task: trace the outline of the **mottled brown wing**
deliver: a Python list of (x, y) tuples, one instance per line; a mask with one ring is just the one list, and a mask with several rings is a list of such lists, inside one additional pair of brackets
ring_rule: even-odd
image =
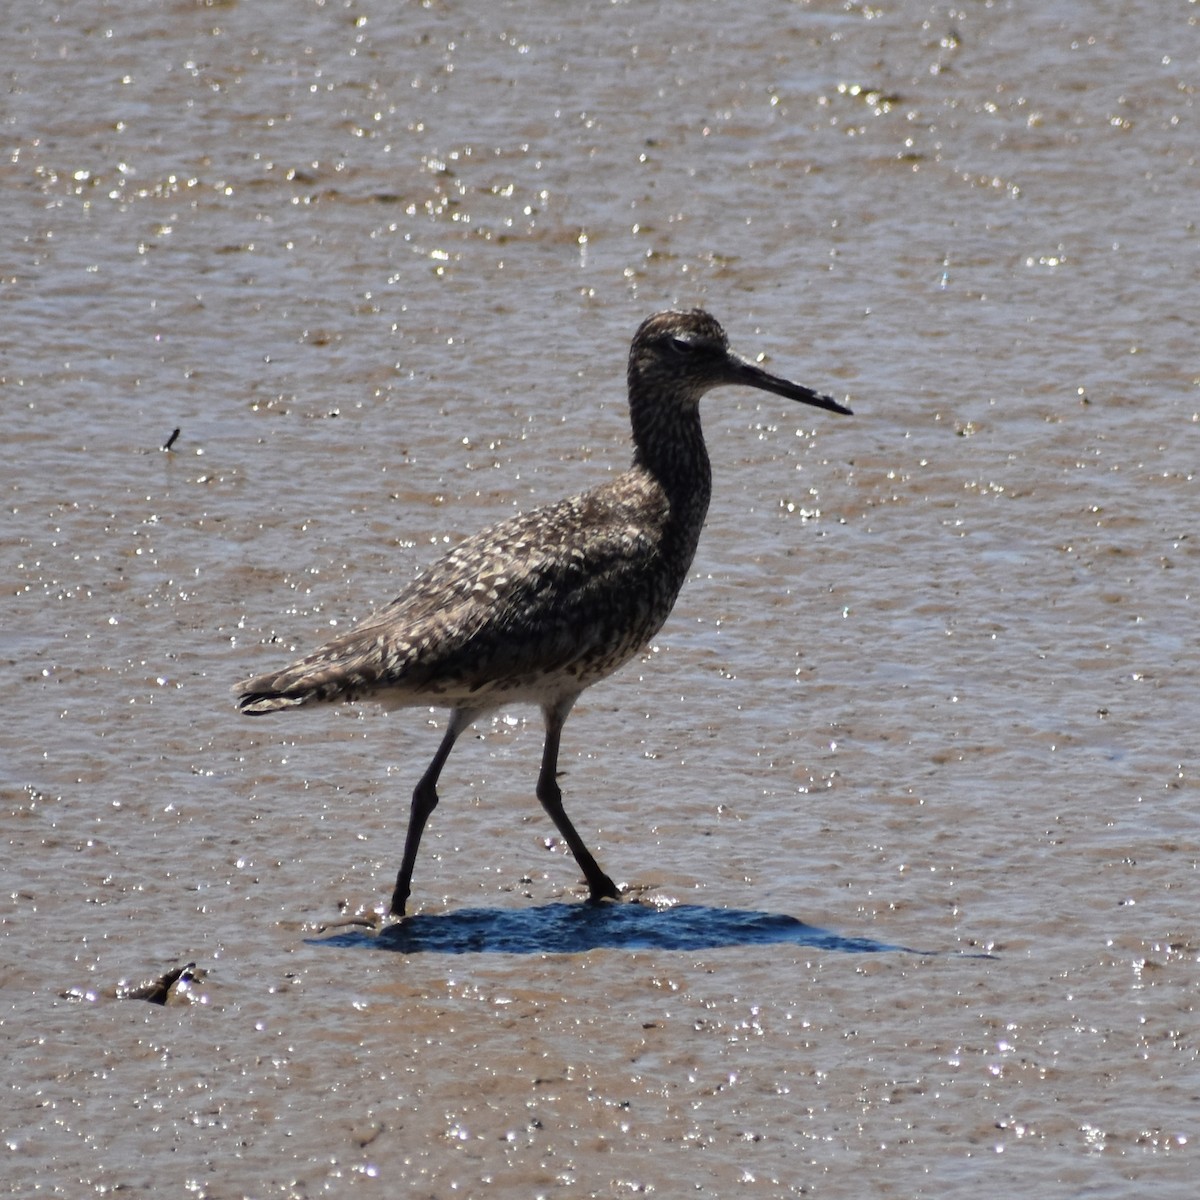
[(605, 487), (495, 525), (457, 546), (410, 583), (390, 604), (288, 668), (240, 684), (242, 709), (260, 713), (315, 700), (350, 699), (376, 690), (461, 702), (544, 685), (552, 677), (583, 684), (613, 670), (651, 637), (671, 605), (656, 604), (662, 508)]

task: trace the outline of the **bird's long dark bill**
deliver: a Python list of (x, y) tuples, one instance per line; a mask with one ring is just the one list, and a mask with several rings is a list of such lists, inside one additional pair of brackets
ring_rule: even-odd
[(747, 360), (730, 356), (728, 382), (768, 391), (793, 400), (829, 411), (853, 416), (851, 409), (839, 403), (830, 397), (765, 371)]

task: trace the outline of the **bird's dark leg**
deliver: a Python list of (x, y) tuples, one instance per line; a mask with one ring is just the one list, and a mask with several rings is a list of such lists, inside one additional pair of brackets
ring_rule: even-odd
[(619, 894), (616, 885), (602, 870), (584, 844), (564, 810), (561, 793), (557, 780), (557, 765), (562, 727), (575, 699), (571, 698), (556, 705), (545, 707), (543, 711), (546, 725), (546, 737), (536, 793), (538, 799), (569, 846), (588, 883), (591, 901), (596, 902), (604, 898), (617, 898)]
[(459, 735), (480, 714), (474, 710), (454, 709), (451, 714), (447, 729), (433, 759), (414, 790), (403, 858), (390, 905), (390, 913), (403, 917), (411, 889), (411, 879), (422, 834), (428, 818), (438, 803), (436, 787), (441, 772)]

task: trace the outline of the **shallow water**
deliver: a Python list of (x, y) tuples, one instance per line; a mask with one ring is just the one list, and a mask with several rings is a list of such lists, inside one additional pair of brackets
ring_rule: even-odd
[[(1197, 1101), (1197, 621), (1196, 4), (654, 5), (218, 3), (59, 6), (18, 0), (7, 19), (0, 175), (4, 533), (0, 644), (11, 688), (1, 740), (4, 1194), (387, 1195), (880, 1195), (1191, 1196), (1196, 1175)], [(230, 684), (285, 660), (389, 598), (441, 547), (499, 517), (578, 489), (627, 463), (623, 360), (634, 327), (658, 307), (706, 305), (743, 352), (854, 405), (849, 419), (730, 389), (705, 400), (715, 497), (691, 582), (646, 657), (585, 695), (565, 730), (566, 808), (628, 900), (599, 912), (581, 905), (576, 870), (532, 796), (541, 742), (536, 713), (501, 713), (455, 751), (417, 864), (411, 923), (374, 933), (398, 863), (411, 787), (435, 748), (443, 714), (354, 707), (248, 722), (232, 710)], [(193, 963), (159, 1005), (133, 991)]]

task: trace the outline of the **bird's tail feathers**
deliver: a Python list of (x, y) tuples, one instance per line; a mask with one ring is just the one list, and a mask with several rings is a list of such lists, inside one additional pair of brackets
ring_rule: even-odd
[(235, 686), (234, 691), (238, 694), (237, 707), (246, 715), (259, 715), (321, 702), (351, 701), (368, 689), (374, 681), (361, 670), (348, 669), (347, 664), (327, 660), (303, 661), (281, 671), (248, 679)]
[(285, 693), (269, 691), (241, 691), (239, 686), (240, 693), (237, 702), (239, 710), (248, 715), (260, 715), (288, 708), (298, 707), (310, 702), (312, 697), (308, 695), (289, 695)]

